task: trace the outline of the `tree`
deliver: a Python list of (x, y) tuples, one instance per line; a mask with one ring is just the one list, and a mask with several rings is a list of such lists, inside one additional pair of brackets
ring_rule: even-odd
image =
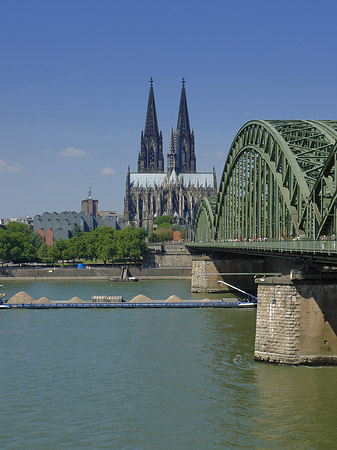
[(98, 258), (103, 260), (104, 264), (108, 261), (112, 261), (116, 254), (116, 246), (115, 237), (118, 232), (110, 227), (103, 227), (96, 230), (97, 241), (97, 254)]
[(28, 225), (18, 222), (10, 222), (5, 228), (7, 232), (15, 233), (19, 233), (24, 235), (28, 237), (29, 235), (30, 237), (34, 234), (31, 230)]
[(149, 237), (149, 242), (153, 242), (153, 243), (157, 242), (161, 242), (162, 240), (160, 236), (155, 232), (151, 231), (153, 232), (150, 232)]
[(75, 225), (72, 231), (71, 232), (72, 237), (79, 237), (84, 233), (78, 225)]
[(88, 232), (84, 233), (80, 236), (83, 242), (84, 253), (83, 258), (91, 260), (96, 260), (98, 257), (97, 240), (98, 242), (98, 233), (96, 229), (95, 229)]
[(48, 264), (54, 262), (53, 259), (51, 249), (53, 248), (43, 243), (42, 244), (38, 250), (37, 254), (38, 260), (42, 262), (42, 263), (46, 263)]
[(128, 227), (118, 232), (116, 236), (117, 240), (117, 248), (116, 259), (121, 260), (138, 260), (147, 250), (147, 246), (145, 240), (147, 234), (144, 228), (137, 229), (133, 227)]
[(63, 256), (64, 260), (72, 260), (74, 263), (76, 259), (78, 259), (84, 257), (85, 253), (84, 244), (82, 237), (73, 237), (64, 242), (66, 243), (65, 247), (63, 251)]
[(164, 216), (159, 216), (155, 218), (154, 223), (155, 224), (159, 226), (162, 224), (173, 224), (173, 216), (167, 215), (162, 215)]
[(2, 262), (2, 266), (4, 261), (8, 261), (10, 258), (10, 244), (6, 236), (6, 230), (4, 229), (0, 229), (0, 258)]
[(167, 228), (163, 227), (157, 230), (157, 234), (161, 237), (162, 241), (166, 241), (174, 239), (173, 238), (173, 229), (171, 228)]
[(54, 243), (50, 250), (52, 261), (55, 262), (62, 261), (62, 265), (64, 265), (65, 256), (66, 245), (66, 241), (61, 239), (57, 239)]
[(10, 222), (3, 231), (1, 229), (0, 238), (0, 257), (2, 261), (6, 260), (10, 260), (16, 263), (22, 263), (37, 261), (37, 253), (43, 242), (41, 237), (38, 235), (33, 233), (31, 229), (26, 225), (18, 222)]

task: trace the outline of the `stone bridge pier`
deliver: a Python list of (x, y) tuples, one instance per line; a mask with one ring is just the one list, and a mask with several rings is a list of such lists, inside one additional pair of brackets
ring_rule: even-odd
[(300, 365), (337, 365), (337, 287), (336, 280), (322, 274), (304, 275), (292, 272), (289, 276), (262, 278), (256, 280), (258, 287), (258, 298), (256, 328), (255, 349), (254, 356), (256, 360), (283, 364)]
[(218, 281), (222, 280), (241, 288), (251, 293), (256, 293), (256, 285), (254, 282), (254, 278), (251, 272), (253, 267), (256, 274), (261, 274), (265, 273), (264, 262), (261, 258), (243, 257), (239, 255), (231, 254), (227, 254), (225, 259), (223, 256), (193, 255), (192, 262), (192, 271), (191, 292), (198, 292), (212, 293), (217, 292), (225, 292), (229, 290), (225, 285), (219, 285)]
[(218, 269), (214, 261), (210, 257), (206, 256), (201, 256), (197, 257), (193, 257), (192, 264), (191, 292), (220, 292), (218, 281), (219, 280)]

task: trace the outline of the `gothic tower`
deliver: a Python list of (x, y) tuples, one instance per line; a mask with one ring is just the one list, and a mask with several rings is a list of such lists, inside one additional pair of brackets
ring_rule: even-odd
[(174, 217), (174, 222), (189, 229), (193, 228), (199, 200), (203, 197), (216, 195), (217, 187), (215, 169), (211, 172), (196, 173), (194, 134), (190, 127), (185, 88), (185, 82), (183, 78), (177, 126), (175, 131), (171, 122), (169, 146), (167, 157), (167, 172), (164, 174), (164, 165), (162, 135), (158, 128), (152, 77), (151, 79), (145, 126), (141, 136), (141, 148), (138, 158), (138, 172), (132, 172), (128, 169), (126, 180), (126, 190), (124, 204), (124, 222), (127, 226), (146, 227), (150, 232), (153, 228), (153, 224), (156, 217), (164, 215), (170, 215)]
[(185, 87), (185, 81), (183, 77), (182, 82), (182, 89), (181, 93), (180, 104), (177, 127), (176, 151), (177, 155), (177, 173), (196, 173), (196, 163), (194, 139), (194, 132), (191, 133), (189, 119)]
[(162, 132), (159, 133), (156, 110), (152, 76), (150, 82), (150, 90), (149, 94), (147, 112), (144, 132), (141, 135), (141, 150), (138, 159), (138, 172), (143, 173), (164, 173), (163, 145)]

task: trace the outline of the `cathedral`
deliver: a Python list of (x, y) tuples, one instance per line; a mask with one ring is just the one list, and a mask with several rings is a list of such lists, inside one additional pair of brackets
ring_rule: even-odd
[(124, 223), (129, 226), (142, 227), (152, 230), (154, 220), (157, 216), (168, 215), (173, 216), (175, 223), (189, 227), (193, 227), (198, 204), (201, 197), (216, 195), (217, 187), (215, 168), (210, 172), (197, 172), (194, 137), (194, 133), (190, 128), (185, 85), (185, 81), (183, 78), (177, 126), (175, 131), (171, 123), (166, 172), (164, 166), (163, 143), (162, 131), (159, 132), (156, 109), (153, 82), (151, 77), (145, 126), (145, 130), (141, 134), (141, 141), (140, 152), (138, 156), (138, 172), (131, 172), (129, 166), (126, 181), (126, 193), (124, 203)]

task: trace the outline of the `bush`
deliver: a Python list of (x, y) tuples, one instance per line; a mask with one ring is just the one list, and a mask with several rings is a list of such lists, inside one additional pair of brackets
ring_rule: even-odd
[(160, 236), (162, 241), (166, 241), (174, 239), (173, 238), (173, 232), (172, 228), (159, 228), (161, 229), (157, 230), (157, 234)]
[(148, 238), (149, 242), (155, 243), (156, 242), (161, 242), (162, 240), (160, 235), (155, 232), (150, 232), (149, 236)]
[(155, 218), (154, 223), (155, 224), (159, 226), (162, 224), (169, 224), (169, 225), (173, 224), (173, 217), (168, 215), (164, 215)]

